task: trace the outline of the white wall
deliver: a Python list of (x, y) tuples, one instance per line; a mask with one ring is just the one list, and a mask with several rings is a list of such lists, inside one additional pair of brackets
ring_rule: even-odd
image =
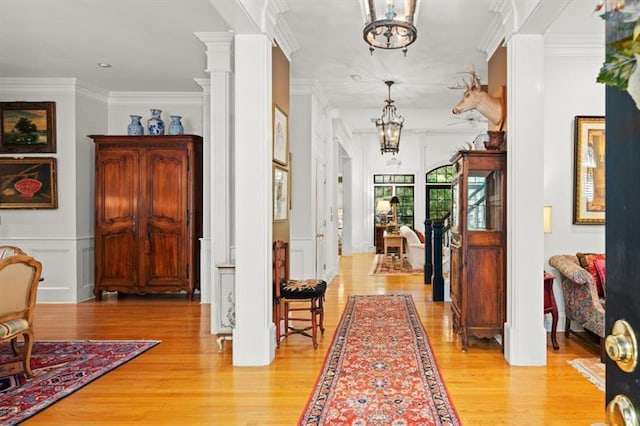
[[(0, 211), (0, 244), (17, 245), (42, 262), (44, 281), (39, 285), (38, 302), (78, 302), (92, 297), (93, 271), (93, 251), (92, 172), (91, 145), (84, 133), (91, 127), (102, 132), (106, 129), (107, 101), (106, 94), (75, 79), (0, 79), (0, 101), (51, 101), (56, 103), (56, 118), (55, 122), (57, 146), (55, 153), (27, 154), (22, 156), (54, 157), (56, 162), (57, 209), (18, 210), (10, 209)], [(16, 155), (3, 155), (10, 158)]]
[[(93, 298), (94, 270), (94, 151), (93, 141), (86, 135), (97, 134), (126, 134), (130, 114), (138, 114), (148, 119), (150, 107), (163, 109), (163, 117), (168, 126), (169, 115), (182, 115), (185, 133), (202, 134), (202, 94), (196, 93), (117, 93), (110, 97), (107, 92), (74, 79), (0, 79), (0, 101), (52, 101), (56, 103), (56, 132), (57, 148), (55, 153), (37, 154), (20, 154), (24, 156), (55, 157), (57, 164), (57, 209), (8, 209), (0, 211), (0, 244), (18, 245), (43, 263), (43, 282), (39, 285), (38, 303), (54, 302), (73, 303)], [(5, 153), (2, 157), (15, 157)], [(206, 200), (210, 194), (204, 194)]]
[(605, 115), (605, 87), (595, 81), (604, 57), (603, 40), (583, 39), (572, 37), (568, 39), (555, 35), (545, 37), (544, 94), (545, 99), (544, 121), (544, 204), (552, 207), (552, 232), (545, 235), (544, 247), (545, 269), (556, 275), (554, 291), (559, 310), (559, 329), (564, 330), (564, 305), (558, 272), (548, 265), (548, 259), (554, 254), (574, 254), (578, 252), (605, 252), (605, 225), (573, 225), (574, 151), (574, 117), (580, 115)]

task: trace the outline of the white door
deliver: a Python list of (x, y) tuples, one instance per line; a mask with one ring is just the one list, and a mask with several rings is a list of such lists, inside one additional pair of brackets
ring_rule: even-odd
[(326, 165), (320, 161), (316, 159), (316, 233), (315, 237), (316, 241), (316, 278), (325, 279), (326, 271), (326, 238), (325, 240), (327, 222), (326, 183)]

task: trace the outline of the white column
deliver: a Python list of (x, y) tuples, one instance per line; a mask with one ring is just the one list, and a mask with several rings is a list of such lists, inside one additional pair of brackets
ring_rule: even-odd
[(271, 43), (265, 34), (243, 34), (235, 36), (234, 57), (235, 82), (234, 91), (234, 117), (235, 209), (236, 273), (236, 325), (233, 336), (233, 365), (238, 366), (252, 366), (267, 365), (273, 360), (275, 353), (275, 329), (272, 319), (272, 186), (271, 132), (272, 124), (272, 70)]
[(543, 149), (544, 145), (543, 112), (544, 36), (538, 35), (515, 34), (507, 42), (507, 73), (508, 77), (507, 98), (507, 243), (507, 321), (505, 325), (505, 358), (512, 365), (534, 366), (546, 364), (546, 332), (543, 319), (543, 275), (544, 253), (543, 214), (544, 185), (543, 180)]
[[(232, 45), (233, 35), (227, 31), (220, 33), (196, 33), (196, 36), (207, 46), (207, 70), (210, 74), (209, 84), (205, 88), (205, 101), (203, 109), (205, 128), (204, 156), (208, 165), (203, 171), (205, 181), (204, 190), (204, 202), (206, 207), (203, 212), (204, 220), (201, 263), (202, 276), (207, 275), (209, 286), (202, 285), (203, 291), (203, 302), (211, 301), (212, 333), (220, 332), (214, 324), (215, 312), (220, 311), (220, 301), (216, 297), (220, 295), (217, 269), (217, 265), (227, 265), (231, 263), (230, 252), (232, 223), (231, 206), (231, 155), (232, 143), (231, 139), (232, 129), (231, 117), (232, 109)], [(206, 301), (204, 289), (210, 288), (210, 297)]]

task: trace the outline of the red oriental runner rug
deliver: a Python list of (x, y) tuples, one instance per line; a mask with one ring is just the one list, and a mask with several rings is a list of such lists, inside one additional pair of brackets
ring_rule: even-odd
[(35, 341), (31, 361), (34, 377), (28, 380), (22, 371), (21, 358), (14, 356), (8, 342), (0, 344), (0, 425), (14, 425), (23, 421), (110, 371), (131, 360), (161, 342), (159, 341)]
[(420, 320), (411, 295), (373, 295), (369, 296), (350, 296), (314, 390), (299, 421), (301, 425), (461, 425), (460, 421), (438, 369), (428, 338)]

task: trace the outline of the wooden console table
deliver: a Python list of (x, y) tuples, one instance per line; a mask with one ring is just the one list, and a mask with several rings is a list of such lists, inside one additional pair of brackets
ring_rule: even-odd
[(388, 248), (398, 248), (399, 257), (402, 262), (403, 256), (403, 252), (404, 238), (401, 234), (389, 233), (385, 231), (383, 236), (384, 240), (384, 251), (385, 259), (388, 255)]

